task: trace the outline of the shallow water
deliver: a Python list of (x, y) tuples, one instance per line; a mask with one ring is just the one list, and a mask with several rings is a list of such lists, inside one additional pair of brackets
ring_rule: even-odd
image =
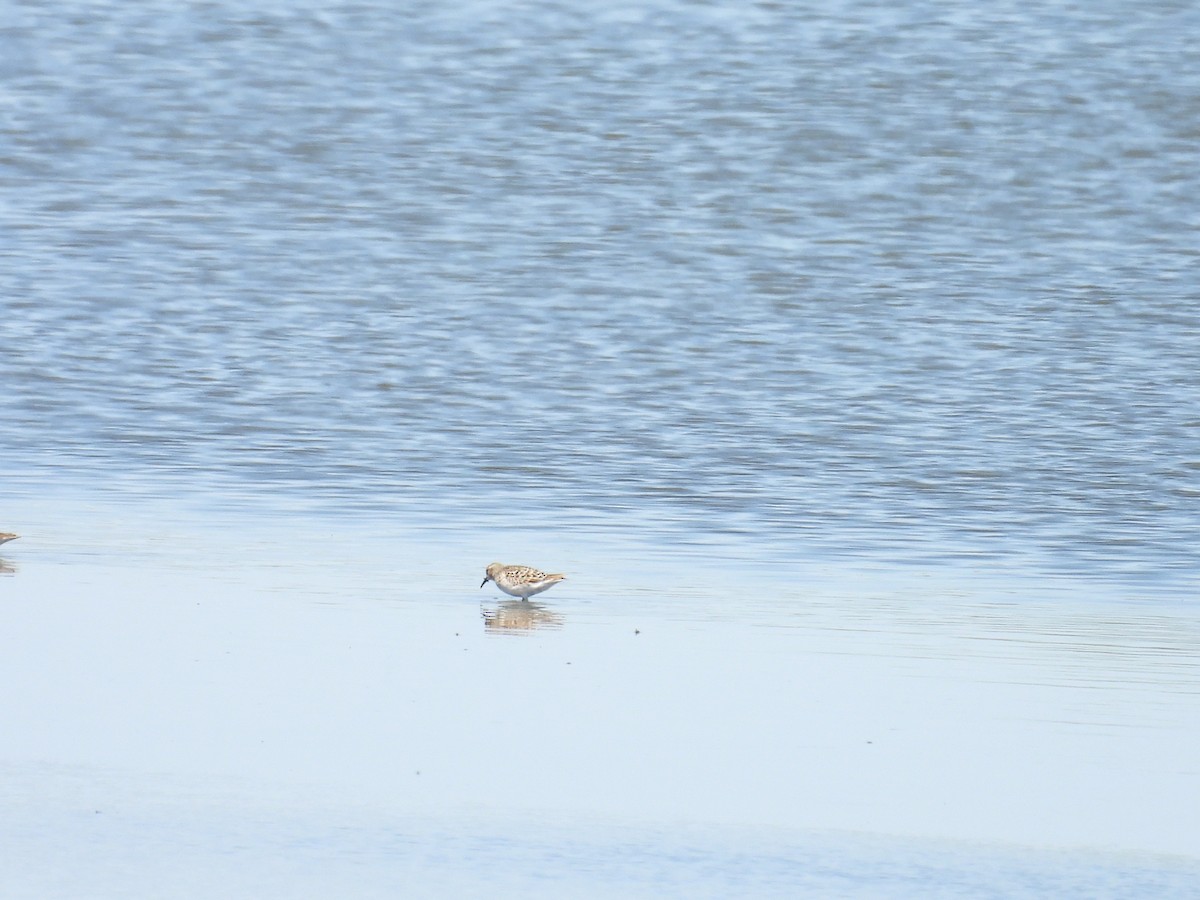
[[(500, 881), (512, 895), (689, 893), (701, 882), (710, 896), (840, 891), (853, 896), (987, 895), (989, 891), (1076, 896), (1187, 896), (1198, 876), (1194, 808), (1200, 681), (1194, 650), (1200, 627), (1191, 604), (1119, 602), (1007, 583), (825, 579), (741, 602), (713, 584), (643, 561), (639, 589), (609, 590), (600, 556), (533, 604), (511, 603), (491, 589), (480, 591), (473, 562), (487, 544), (397, 541), (323, 523), (241, 520), (234, 531), (203, 520), (156, 533), (137, 529), (167, 520), (93, 503), (89, 512), (57, 508), (53, 519), (104, 527), (108, 537), (41, 533), (6, 555), (16, 572), (4, 580), (2, 681), (30, 686), (0, 697), (9, 837), (22, 851), (0, 870), (0, 880), (44, 896), (70, 896), (84, 881), (106, 897), (147, 890), (161, 874), (224, 867), (165, 896), (317, 894), (333, 883), (374, 897), (404, 881), (433, 896), (450, 891), (483, 896), (496, 887), (495, 860), (510, 862)], [(68, 874), (42, 864), (65, 843), (79, 862)]]
[[(28, 860), (52, 857), (59, 828), (94, 850), (91, 887), (119, 895), (128, 883), (102, 863), (148, 835), (157, 810), (198, 809), (195, 828), (220, 830), (249, 809), (248, 854), (213, 891), (226, 895), (288, 842), (314, 840), (325, 808), (341, 809), (358, 835), (326, 846), (360, 897), (383, 889), (388, 854), (353, 827), (384, 833), (386, 815), (495, 842), (511, 818), (572, 822), (588, 868), (614, 861), (626, 839), (647, 842), (654, 891), (695, 894), (695, 846), (733, 872), (747, 843), (789, 847), (788, 862), (730, 890), (788, 893), (813, 846), (841, 861), (813, 890), (888, 891), (869, 879), (874, 859), (895, 895), (985, 891), (972, 867), (1022, 886), (1026, 868), (1070, 874), (1078, 895), (1122, 894), (1124, 853), (1195, 855), (1196, 738), (1200, 496), (1196, 210), (1197, 11), (1187, 4), (902, 5), (608, 4), (603, 10), (550, 1), (525, 4), (74, 4), (12, 8), (0, 20), (0, 528), (24, 535), (0, 551), (0, 663), (6, 683), (36, 686), (3, 698), (10, 811)], [(112, 789), (141, 822), (88, 838), (38, 797), (69, 795), (78, 782)], [(524, 607), (475, 588), (493, 558), (567, 571), (568, 581)], [(438, 893), (450, 858), (474, 891), (495, 873), (434, 836), (408, 872)], [(162, 865), (207, 870), (220, 849), (182, 826)], [(1139, 858), (1131, 895), (1159, 894), (1184, 863)], [(506, 850), (541, 867), (555, 842), (545, 830)], [(291, 812), (273, 796), (302, 784), (326, 799)], [(1039, 851), (1100, 853), (1087, 864), (1034, 858)], [(875, 835), (883, 849), (830, 836), (839, 829)], [(693, 845), (678, 829), (710, 829)]]

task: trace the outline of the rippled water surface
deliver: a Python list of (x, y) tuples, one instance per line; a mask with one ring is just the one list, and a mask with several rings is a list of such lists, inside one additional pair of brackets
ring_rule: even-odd
[[(85, 687), (98, 671), (114, 677), (113, 705), (157, 678), (167, 699), (219, 682), (221, 628), (262, 594), (302, 601), (273, 608), (264, 642), (309, 603), (332, 613), (314, 633), (390, 633), (397, 603), (432, 602), (444, 617), (380, 647), (377, 664), (400, 695), (413, 684), (386, 667), (448, 634), (487, 632), (485, 663), (458, 670), (459, 646), (431, 655), (427, 696), (457, 710), (475, 682), (520, 681), (539, 658), (563, 708), (583, 704), (556, 734), (563, 785), (592, 784), (563, 815), (626, 797), (634, 820), (650, 822), (652, 788), (683, 772), (716, 791), (697, 815), (731, 809), (756, 822), (755, 796), (787, 798), (763, 816), (778, 825), (958, 835), (939, 803), (972, 796), (982, 804), (959, 824), (984, 840), (1019, 834), (1010, 810), (981, 811), (1000, 795), (1026, 799), (1052, 845), (1091, 839), (1073, 828), (1120, 814), (1144, 825), (1117, 847), (1181, 852), (1178, 798), (1196, 790), (1196, 770), (1177, 751), (1194, 743), (1200, 528), (1200, 44), (1195, 3), (733, 3), (410, 2), (0, 3), (0, 529), (24, 534), (4, 549), (5, 631), (29, 656), (5, 652), (11, 684), (33, 682), (58, 629), (111, 603), (101, 622), (134, 624), (185, 597), (214, 616), (179, 653), (211, 668), (118, 678), (112, 662), (154, 652), (161, 632), (104, 656), (86, 641), (69, 654)], [(30, 707), (24, 760), (99, 765), (104, 739), (40, 730), (46, 709), (74, 709), (69, 677)], [(356, 700), (374, 681), (348, 662), (296, 716), (359, 708), (355, 743), (325, 747), (331, 767), (389, 738)], [(475, 590), (492, 557), (569, 571), (538, 613)], [(891, 751), (877, 785), (895, 822), (829, 786), (872, 785), (856, 752), (886, 733), (875, 713), (907, 710), (896, 726), (915, 742)], [(604, 630), (624, 636), (668, 632), (651, 656), (579, 686), (559, 678), (562, 654), (631, 653)], [(759, 783), (727, 782), (728, 761), (705, 741), (738, 727), (747, 747), (773, 746)], [(435, 731), (414, 766), (463, 740), (501, 746), (516, 735), (482, 703), (465, 736)], [(592, 751), (617, 733), (655, 760), (640, 792)], [(153, 710), (137, 709), (148, 769), (178, 772)], [(217, 703), (202, 733), (258, 741), (252, 709), (234, 723)], [(1000, 769), (955, 787), (930, 776), (992, 752)], [(843, 768), (792, 797), (793, 753), (805, 773), (842, 758)], [(528, 697), (513, 704), (530, 735), (553, 726)], [(306, 661), (252, 655), (303, 682)], [(366, 783), (393, 778), (383, 756), (362, 768)], [(247, 603), (205, 608), (217, 586)], [(815, 743), (783, 749), (772, 740), (812, 731)], [(624, 697), (607, 726), (588, 709)], [(188, 583), (160, 597), (156, 572)], [(459, 776), (489, 763), (464, 754)], [(553, 807), (552, 777), (535, 796)], [(662, 731), (663, 707), (684, 710)]]
[(0, 428), (9, 491), (67, 482), (155, 496), (222, 493), (453, 523), (481, 518), (643, 530), (651, 542), (740, 534), (747, 550), (775, 543), (796, 554), (1010, 560), (1035, 569), (1195, 574), (1199, 485), (1197, 171), (1200, 89), (1192, 5), (993, 5), (986, 11), (946, 4), (817, 6), (650, 3), (593, 7), (549, 2), (445, 7), (428, 4), (97, 4), (12, 8), (0, 40), (3, 354)]

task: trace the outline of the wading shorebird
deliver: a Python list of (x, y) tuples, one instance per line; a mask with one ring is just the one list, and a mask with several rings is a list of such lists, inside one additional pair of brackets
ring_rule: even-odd
[(481, 584), (481, 588), (490, 581), (494, 582), (498, 588), (506, 594), (526, 600), (530, 597), (546, 590), (566, 577), (562, 574), (548, 574), (528, 566), (506, 565), (496, 562), (487, 566), (485, 578)]
[(0, 544), (6, 543), (6, 542), (17, 539), (19, 535), (12, 533), (0, 533)]

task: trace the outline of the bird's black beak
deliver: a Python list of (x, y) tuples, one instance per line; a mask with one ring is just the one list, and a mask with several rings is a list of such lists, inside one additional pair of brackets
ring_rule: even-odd
[(486, 577), (485, 578), (482, 583), (481, 582), (480, 588), (487, 584), (490, 579)]

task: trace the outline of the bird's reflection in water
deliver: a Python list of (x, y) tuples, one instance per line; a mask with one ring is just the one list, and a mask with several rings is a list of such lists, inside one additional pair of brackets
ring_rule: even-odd
[[(0, 574), (12, 574), (17, 571), (16, 567), (5, 559), (0, 558)], [(0, 545), (16, 539), (20, 536), (14, 533), (0, 532)]]
[(483, 607), (481, 611), (486, 631), (500, 633), (525, 633), (541, 628), (562, 628), (563, 620), (561, 615), (544, 605), (527, 601), (506, 601), (498, 603), (494, 608)]

